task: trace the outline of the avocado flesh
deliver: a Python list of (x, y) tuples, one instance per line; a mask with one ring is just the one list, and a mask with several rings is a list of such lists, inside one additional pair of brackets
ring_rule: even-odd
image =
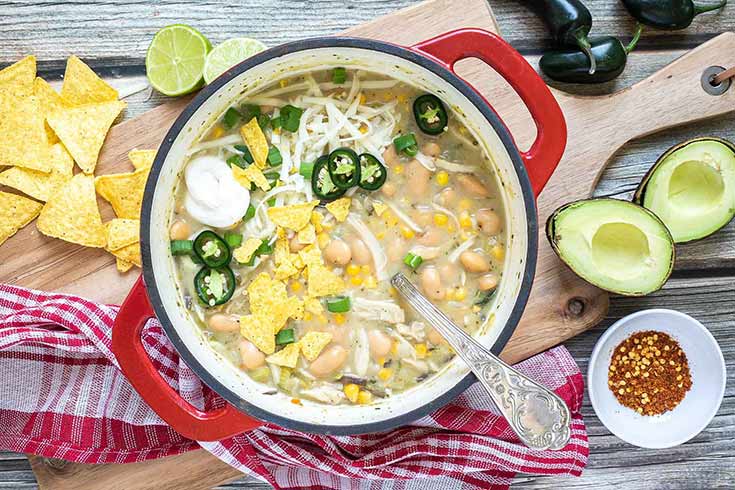
[(673, 267), (674, 257), (674, 245), (671, 236), (663, 223), (654, 215), (642, 207), (630, 202), (611, 199), (590, 199), (569, 204), (556, 211), (550, 218), (547, 233), (557, 254), (576, 274), (599, 288), (620, 294), (633, 296), (644, 295), (659, 289), (667, 280)]
[(662, 157), (653, 169), (642, 193), (642, 205), (652, 211), (665, 223), (677, 244), (706, 237), (726, 225), (735, 215), (735, 149), (718, 140), (704, 139), (685, 144)]

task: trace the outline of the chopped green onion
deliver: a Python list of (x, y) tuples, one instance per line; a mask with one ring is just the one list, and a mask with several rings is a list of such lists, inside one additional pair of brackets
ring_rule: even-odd
[(342, 84), (346, 82), (347, 76), (346, 68), (342, 67), (337, 67), (333, 69), (332, 75), (332, 79), (333, 83), (338, 84)]
[(402, 135), (394, 139), (393, 143), (397, 152), (406, 154), (408, 156), (415, 156), (418, 152), (418, 145), (414, 133), (407, 133), (409, 134)]
[(306, 179), (310, 179), (312, 175), (314, 167), (314, 162), (302, 162), (299, 168), (299, 174), (306, 178)]
[(276, 166), (282, 164), (282, 156), (279, 149), (273, 145), (269, 150), (267, 157), (267, 160), (270, 166)]
[(253, 104), (245, 104), (241, 106), (241, 112), (243, 121), (247, 123), (254, 117), (260, 116), (261, 114), (260, 106)]
[(251, 164), (255, 161), (254, 160), (251, 153), (246, 145), (237, 144), (233, 146), (235, 150), (239, 151), (243, 154), (242, 156), (245, 160), (247, 163)]
[(243, 222), (247, 222), (255, 216), (255, 211), (256, 211), (255, 207), (251, 204), (250, 204), (247, 209), (246, 214), (242, 217)]
[(274, 248), (273, 246), (269, 244), (269, 240), (263, 240), (260, 246), (256, 249), (255, 254), (260, 255), (269, 255), (273, 253)]
[(193, 240), (171, 240), (170, 245), (171, 254), (175, 256), (185, 255), (189, 255), (193, 254)]
[(424, 259), (420, 256), (410, 252), (406, 254), (403, 260), (405, 264), (413, 269), (415, 269), (420, 266)]
[(269, 206), (271, 207), (275, 206), (276, 202), (276, 198), (274, 197), (266, 201)]
[(303, 110), (299, 108), (292, 105), (287, 105), (281, 108), (280, 116), (282, 128), (287, 131), (294, 132), (298, 131), (300, 123), (300, 118), (303, 112)]
[(281, 128), (282, 124), (282, 121), (280, 116), (279, 116), (271, 119), (270, 123), (272, 128), (275, 129)]
[(275, 341), (276, 345), (283, 345), (293, 343), (295, 342), (295, 336), (294, 329), (290, 328), (291, 329), (284, 329), (280, 331), (276, 334)]
[(261, 115), (257, 117), (258, 123), (258, 124), (263, 130), (269, 126), (270, 122), (270, 118), (271, 117), (266, 114), (261, 114)]
[(242, 155), (233, 155), (229, 157), (228, 157), (226, 161), (226, 162), (230, 167), (235, 166), (239, 167), (243, 169), (247, 168), (249, 166), (247, 162), (245, 160)]
[(241, 115), (235, 108), (229, 107), (223, 116), (223, 120), (222, 122), (225, 129), (230, 130), (240, 121)]
[(242, 243), (242, 234), (227, 231), (224, 235), (224, 239), (231, 248), (239, 247)]
[(326, 302), (328, 311), (334, 313), (344, 313), (350, 311), (351, 305), (350, 297), (346, 296), (339, 296), (327, 299)]

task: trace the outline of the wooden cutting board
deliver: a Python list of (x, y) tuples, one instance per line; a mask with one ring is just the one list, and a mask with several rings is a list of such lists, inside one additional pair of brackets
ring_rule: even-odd
[[(593, 326), (605, 315), (608, 305), (607, 294), (582, 281), (561, 264), (551, 250), (543, 233), (543, 222), (558, 205), (590, 196), (606, 163), (621, 146), (631, 139), (669, 127), (735, 110), (735, 89), (717, 97), (707, 95), (700, 86), (700, 75), (708, 65), (731, 66), (735, 49), (735, 33), (726, 33), (697, 48), (647, 79), (619, 93), (598, 97), (577, 97), (553, 90), (566, 116), (569, 137), (564, 158), (538, 201), (540, 232), (537, 272), (533, 292), (520, 324), (501, 356), (509, 362), (517, 362), (563, 341)], [(120, 303), (138, 276), (136, 269), (124, 275), (117, 274), (112, 256), (100, 250), (84, 248), (42, 236), (31, 224), (0, 247), (0, 281), (41, 289), (73, 293), (106, 303)], [(237, 477), (239, 473), (202, 450), (149, 463), (96, 466), (69, 464), (53, 467), (36, 458), (31, 458), (41, 489), (57, 490), (94, 488), (117, 489), (156, 488), (160, 490), (209, 488)], [(345, 34), (384, 40), (403, 45), (410, 45), (449, 30), (464, 27), (475, 27), (500, 32), (486, 0), (465, 0), (459, 9), (452, 0), (431, 0), (349, 30)], [(108, 137), (98, 165), (98, 174), (131, 170), (125, 154), (132, 148), (156, 148), (174, 119), (186, 104), (188, 100), (177, 100), (114, 127)], [(489, 68), (477, 60), (466, 60), (457, 65), (457, 71), (484, 94), (509, 127), (521, 149), (527, 149), (535, 135), (535, 128), (523, 104), (506, 83)], [(113, 217), (111, 209), (101, 201), (104, 221)]]

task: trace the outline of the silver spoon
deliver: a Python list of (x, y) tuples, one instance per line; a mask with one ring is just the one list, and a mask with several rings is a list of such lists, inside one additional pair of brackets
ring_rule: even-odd
[(542, 450), (547, 449), (558, 450), (566, 446), (570, 438), (570, 412), (566, 404), (554, 393), (505, 363), (467, 334), (421, 294), (418, 289), (400, 272), (393, 276), (391, 283), (405, 299), (409, 305), (445, 338), (454, 350), (462, 358), (485, 388), (493, 401), (523, 443), (530, 448)]

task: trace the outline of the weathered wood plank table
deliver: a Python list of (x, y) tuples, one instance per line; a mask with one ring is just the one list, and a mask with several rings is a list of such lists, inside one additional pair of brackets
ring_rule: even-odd
[[(39, 58), (39, 73), (47, 79), (60, 78), (67, 55), (77, 54), (119, 87), (136, 87), (145, 81), (143, 61), (147, 44), (157, 29), (170, 23), (185, 22), (200, 28), (214, 43), (236, 35), (255, 37), (271, 45), (306, 37), (334, 33), (417, 2), (413, 0), (322, 0), (318, 2), (287, 0), (247, 0), (232, 2), (182, 0), (178, 2), (37, 2), (13, 1), (0, 3), (0, 65), (8, 63), (32, 52)], [(566, 343), (584, 372), (595, 341), (612, 322), (637, 310), (654, 307), (678, 309), (701, 320), (718, 340), (725, 356), (729, 375), (725, 398), (716, 417), (702, 434), (680, 447), (664, 450), (648, 450), (632, 447), (613, 436), (601, 425), (588, 402), (582, 407), (590, 437), (591, 461), (579, 480), (518, 475), (514, 488), (661, 488), (674, 489), (735, 487), (735, 260), (735, 222), (713, 237), (679, 248), (676, 271), (664, 289), (646, 298), (612, 297), (609, 315), (600, 325)], [(673, 32), (646, 32), (623, 75), (615, 81), (590, 87), (568, 85), (558, 87), (576, 94), (603, 94), (626, 87), (659, 69), (689, 49), (723, 32), (735, 30), (735, 5), (718, 14), (701, 15), (688, 30)], [(666, 148), (684, 139), (708, 134), (735, 140), (735, 114), (722, 118), (662, 132), (627, 145), (612, 161), (597, 187), (595, 195), (628, 198), (647, 169)], [(550, 38), (540, 22), (516, 0), (492, 0), (492, 6), (505, 38), (535, 63)], [(628, 40), (635, 24), (617, 1), (586, 0), (595, 17), (594, 35), (612, 34)], [(25, 489), (38, 488), (26, 456), (0, 452), (0, 488)], [(165, 98), (143, 92), (128, 98), (127, 117), (135, 116), (163, 102)], [(265, 488), (262, 484), (242, 478), (220, 488)]]

